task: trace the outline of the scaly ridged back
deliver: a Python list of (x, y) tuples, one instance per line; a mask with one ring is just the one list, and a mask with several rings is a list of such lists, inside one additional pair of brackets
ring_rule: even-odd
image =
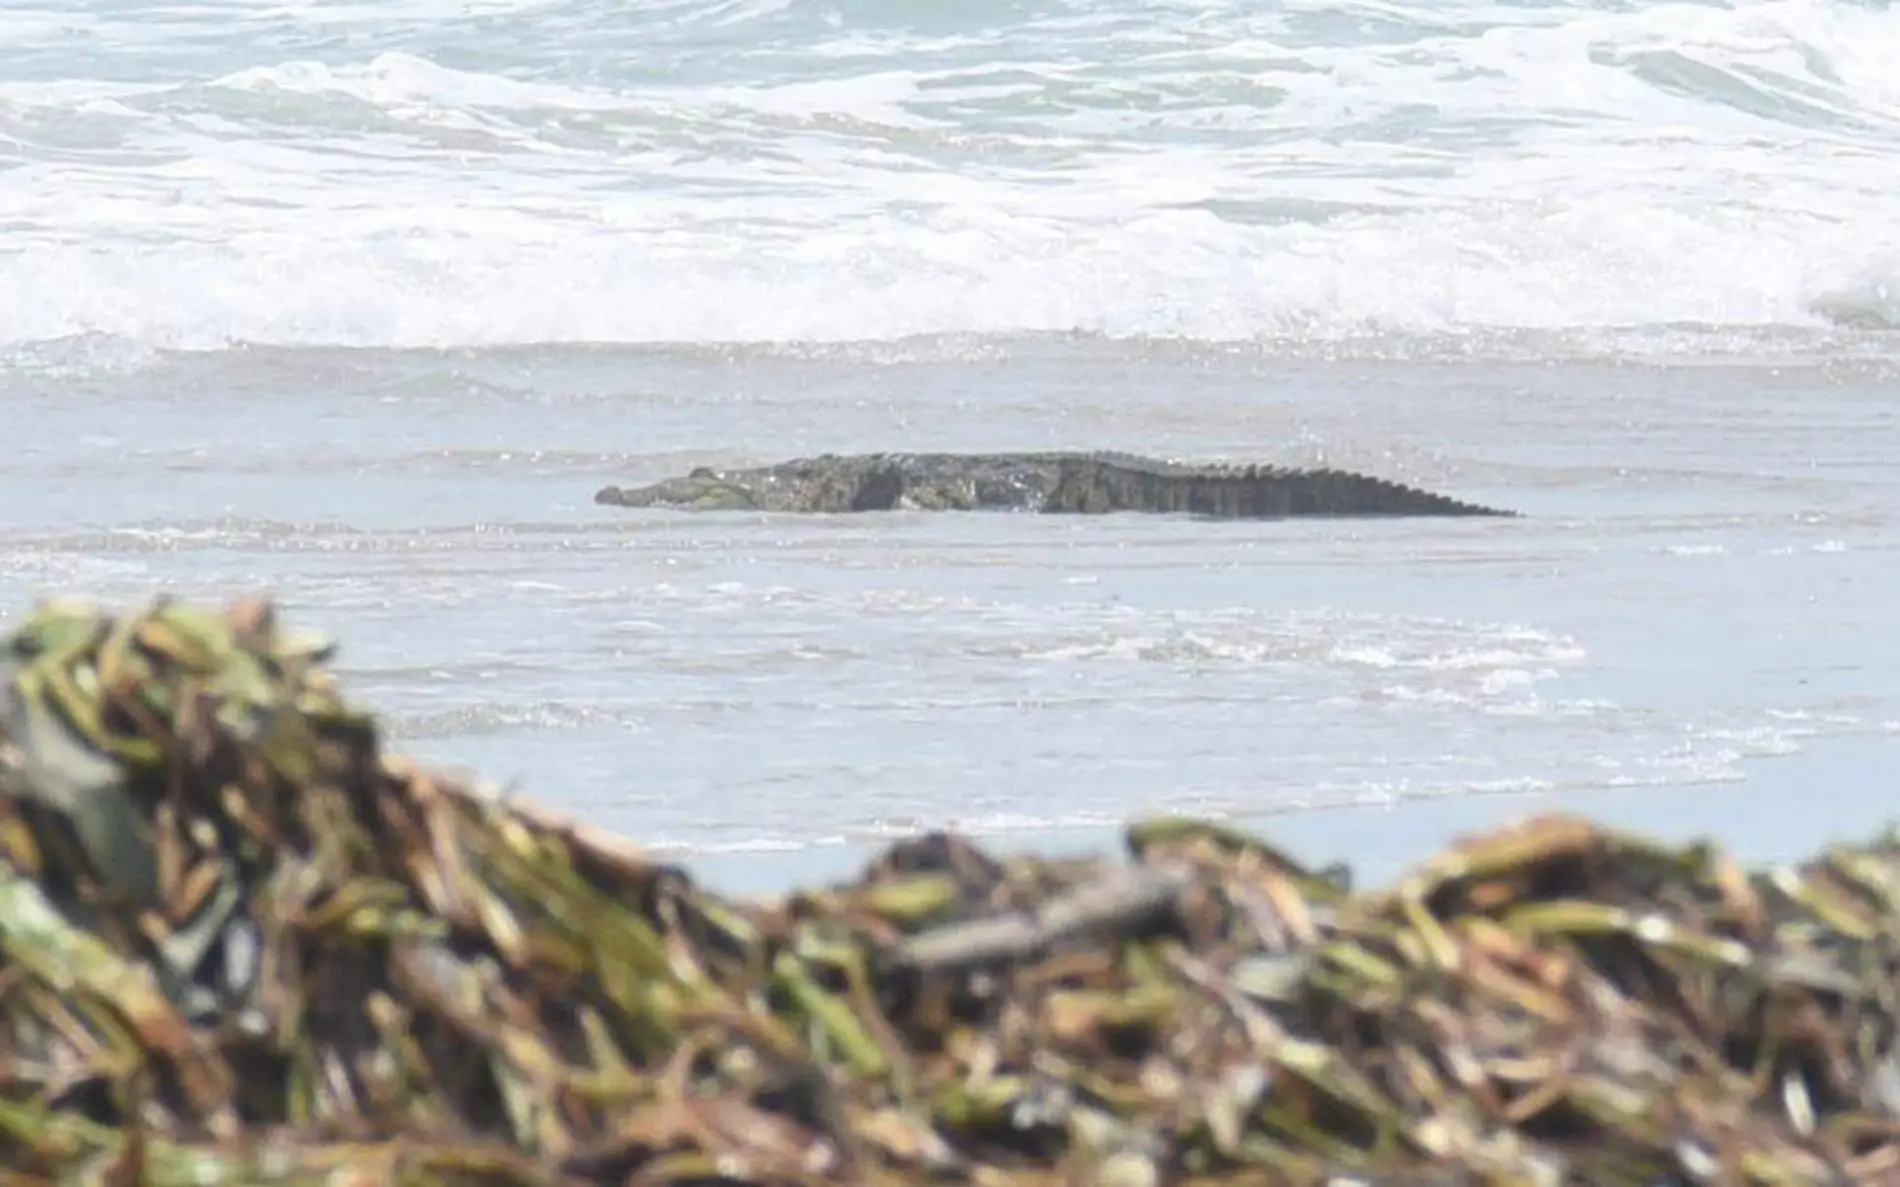
[(1386, 480), (1334, 469), (1302, 470), (1271, 466), (1186, 463), (1115, 452), (1047, 452), (1006, 454), (887, 453), (799, 458), (769, 466), (719, 472), (704, 470), (639, 489), (604, 488), (595, 502), (632, 506), (658, 505), (796, 512), (841, 512), (914, 508), (951, 510), (993, 508), (1062, 513), (1150, 512), (1234, 518), (1461, 515), (1501, 516), (1514, 514), (1465, 502)]

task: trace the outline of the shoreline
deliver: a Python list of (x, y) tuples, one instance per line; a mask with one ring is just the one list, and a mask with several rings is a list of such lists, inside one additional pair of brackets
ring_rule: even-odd
[[(1674, 846), (1710, 838), (1748, 867), (1794, 860), (1845, 839), (1868, 836), (1900, 816), (1885, 787), (1900, 738), (1883, 732), (1819, 739), (1797, 754), (1754, 756), (1738, 759), (1744, 779), (1660, 787), (1606, 787), (1530, 792), (1501, 792), (1231, 816), (1225, 823), (1277, 846), (1312, 869), (1337, 862), (1350, 870), (1357, 889), (1383, 887), (1462, 836), (1494, 830), (1530, 816), (1558, 812), (1586, 817), (1600, 826), (1634, 832)], [(759, 899), (849, 880), (902, 836), (786, 850), (660, 855), (715, 894)], [(1122, 856), (1125, 825), (1063, 825), (995, 832), (959, 828), (945, 829), (977, 842), (995, 856), (1052, 858)], [(1837, 794), (1814, 795), (1817, 786)]]

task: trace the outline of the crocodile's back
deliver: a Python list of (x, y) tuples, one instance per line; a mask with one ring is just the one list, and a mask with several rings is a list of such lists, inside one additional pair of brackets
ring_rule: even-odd
[(626, 506), (672, 506), (711, 510), (835, 513), (901, 509), (948, 510), (1000, 509), (1057, 513), (1102, 513), (1122, 511), (1187, 514), (1219, 518), (1275, 518), (1305, 516), (1511, 515), (1370, 476), (1332, 469), (1304, 470), (1265, 466), (1231, 466), (1170, 462), (1121, 453), (1048, 452), (983, 454), (888, 453), (807, 457), (761, 467), (721, 471), (703, 470), (641, 488), (603, 488), (595, 501)]

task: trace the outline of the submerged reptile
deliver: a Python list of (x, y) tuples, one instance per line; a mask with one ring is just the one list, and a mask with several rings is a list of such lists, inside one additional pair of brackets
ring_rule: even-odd
[(941, 510), (997, 509), (1054, 513), (1102, 513), (1118, 511), (1181, 513), (1216, 518), (1277, 518), (1295, 516), (1506, 516), (1516, 514), (1468, 503), (1385, 480), (1338, 470), (1175, 463), (1116, 453), (1055, 452), (1011, 454), (905, 454), (827, 455), (753, 468), (722, 470), (699, 468), (687, 475), (636, 488), (605, 487), (595, 495), (595, 503), (618, 506), (821, 513), (906, 509)]

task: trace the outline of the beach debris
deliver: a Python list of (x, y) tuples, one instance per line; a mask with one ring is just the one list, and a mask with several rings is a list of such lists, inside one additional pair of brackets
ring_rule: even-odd
[(1360, 889), (1222, 824), (1178, 818), (1136, 822), (1114, 858), (996, 858), (954, 834), (895, 843), (849, 884), (801, 889), (768, 901), (726, 900), (633, 846), (382, 752), (376, 721), (341, 696), (325, 639), (288, 633), (262, 598), (215, 611), (161, 598), (119, 614), (75, 600), (45, 602), (13, 627), (0, 654), (0, 1163), (17, 1183), (724, 1184), (1795, 1184), (1900, 1182), (1900, 840), (1890, 833), (1787, 867), (1747, 872), (1711, 843), (1671, 847), (1569, 817), (1543, 816), (1453, 845), (1386, 889)]

